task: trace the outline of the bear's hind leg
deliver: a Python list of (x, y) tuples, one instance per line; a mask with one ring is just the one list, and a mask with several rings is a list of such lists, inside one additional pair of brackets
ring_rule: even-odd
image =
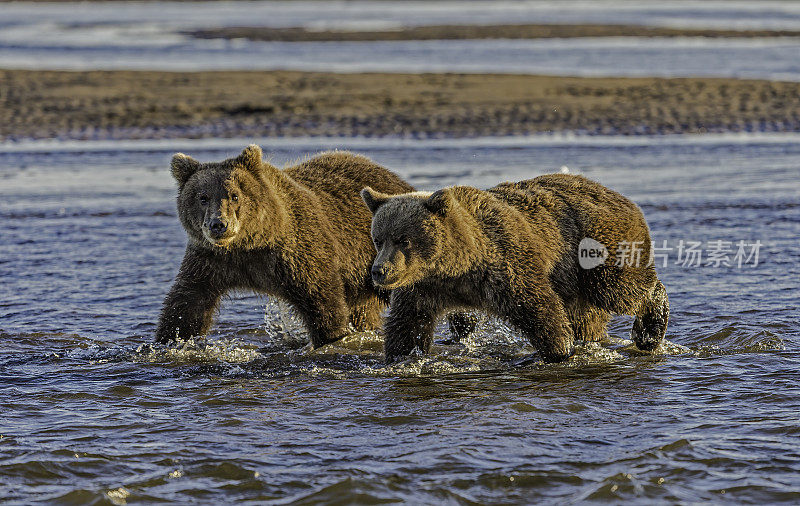
[(314, 305), (314, 307), (309, 307), (299, 311), (301, 316), (305, 322), (309, 332), (313, 348), (318, 348), (322, 346), (336, 341), (349, 334), (348, 323), (348, 312), (344, 303), (331, 303), (327, 307)]
[(634, 341), (639, 349), (647, 351), (653, 350), (661, 343), (664, 338), (669, 318), (669, 306), (668, 297), (665, 288), (659, 279), (655, 284), (647, 297), (643, 302), (635, 318), (631, 333)]
[(514, 301), (513, 296), (509, 298), (510, 304), (505, 316), (510, 323), (522, 331), (537, 350), (544, 361), (550, 363), (561, 362), (572, 356), (574, 352), (574, 335), (564, 307), (558, 295), (553, 290), (541, 290), (541, 293), (533, 294), (524, 301)]
[(293, 307), (304, 322), (310, 335), (313, 347), (317, 348), (336, 341), (349, 334), (349, 322), (350, 310), (345, 301), (343, 286), (332, 279), (327, 285), (319, 282), (317, 286), (309, 285), (292, 286), (286, 295), (286, 299)]
[(371, 297), (365, 301), (359, 303), (354, 306), (350, 314), (350, 323), (355, 331), (362, 332), (378, 330), (381, 324), (381, 314), (385, 305), (376, 297)]
[(595, 342), (602, 342), (607, 336), (607, 325), (611, 315), (606, 311), (595, 307), (589, 306), (585, 304), (576, 304), (568, 309), (568, 316), (576, 341), (583, 341), (584, 343)]

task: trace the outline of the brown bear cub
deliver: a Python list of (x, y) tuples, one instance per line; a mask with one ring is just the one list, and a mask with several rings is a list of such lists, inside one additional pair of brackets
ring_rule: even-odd
[[(504, 183), (485, 191), (459, 185), (430, 193), (421, 192), (392, 196), (367, 186), (361, 196), (373, 214), (372, 237), (378, 253), (371, 270), (374, 284), (392, 290), (390, 309), (384, 327), (386, 360), (392, 362), (415, 351), (426, 353), (431, 345), (434, 324), (439, 315), (454, 308), (478, 309), (506, 320), (524, 334), (546, 362), (561, 362), (572, 355), (574, 340), (593, 341), (603, 338), (611, 313), (636, 315), (632, 332), (636, 345), (642, 350), (654, 350), (664, 337), (669, 314), (667, 294), (650, 261), (651, 242), (648, 227), (640, 209), (624, 196), (581, 176), (555, 174), (515, 183)], [(579, 256), (589, 240), (596, 262), (587, 265)]]
[(358, 195), (361, 189), (368, 185), (386, 194), (409, 192), (414, 189), (393, 173), (364, 157), (344, 152), (323, 153), (300, 164), (281, 170), (263, 161), (261, 148), (252, 144), (237, 157), (214, 163), (201, 163), (183, 154), (176, 154), (171, 161), (171, 171), (179, 186), (178, 215), (190, 239), (177, 277), (165, 300), (156, 332), (156, 340), (164, 344), (177, 338), (184, 339), (207, 332), (221, 297), (231, 289), (245, 289), (280, 297), (291, 305), (308, 328), (314, 348), (335, 341), (350, 332), (350, 327), (360, 331), (378, 328), (388, 295), (375, 287), (370, 278), (370, 267), (375, 255), (369, 234), (371, 216)]

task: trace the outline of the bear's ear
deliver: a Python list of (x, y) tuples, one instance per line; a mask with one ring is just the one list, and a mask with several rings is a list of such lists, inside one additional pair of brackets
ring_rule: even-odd
[(183, 186), (194, 173), (200, 168), (201, 163), (189, 156), (182, 153), (178, 153), (173, 156), (170, 164), (171, 172), (173, 176), (180, 186)]
[(370, 187), (365, 187), (360, 193), (363, 200), (373, 215), (378, 209), (378, 208), (389, 200), (390, 195), (379, 192), (374, 190)]
[(251, 144), (245, 148), (236, 160), (245, 168), (254, 172), (260, 171), (263, 161), (263, 155), (262, 150), (257, 144)]
[(442, 189), (436, 191), (424, 201), (424, 207), (433, 214), (442, 216), (446, 214), (451, 205), (451, 196), (447, 189)]

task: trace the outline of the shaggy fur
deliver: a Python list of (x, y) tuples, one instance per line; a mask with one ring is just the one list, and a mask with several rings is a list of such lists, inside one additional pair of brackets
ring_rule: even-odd
[(280, 297), (293, 307), (305, 323), (315, 347), (337, 340), (349, 332), (349, 325), (360, 331), (379, 327), (381, 311), (389, 296), (372, 285), (369, 269), (375, 255), (369, 236), (371, 216), (359, 198), (359, 190), (368, 185), (388, 194), (410, 192), (414, 189), (393, 173), (364, 157), (344, 152), (323, 153), (303, 163), (282, 170), (262, 161), (262, 150), (252, 144), (237, 157), (217, 163), (201, 163), (183, 154), (175, 154), (170, 169), (179, 186), (178, 213), (189, 239), (184, 258), (174, 284), (166, 297), (156, 333), (156, 341), (165, 343), (177, 338), (186, 338), (207, 332), (221, 297), (231, 289), (245, 289)]
[[(504, 183), (486, 191), (464, 186), (451, 187), (429, 194), (390, 195), (365, 187), (361, 196), (373, 214), (372, 236), (377, 253), (372, 270), (374, 284), (392, 290), (390, 311), (384, 327), (386, 361), (394, 361), (417, 350), (429, 351), (434, 324), (439, 314), (454, 308), (477, 309), (503, 318), (524, 333), (546, 362), (559, 362), (571, 356), (575, 339), (587, 341), (602, 339), (611, 313), (636, 315), (632, 333), (638, 348), (651, 351), (662, 341), (670, 312), (666, 292), (649, 260), (651, 245), (648, 227), (639, 208), (623, 196), (581, 176), (555, 174), (515, 183)], [(579, 266), (578, 250), (581, 239), (590, 237), (606, 246), (610, 254), (603, 264), (588, 270)], [(615, 265), (621, 241), (641, 241), (639, 265)]]

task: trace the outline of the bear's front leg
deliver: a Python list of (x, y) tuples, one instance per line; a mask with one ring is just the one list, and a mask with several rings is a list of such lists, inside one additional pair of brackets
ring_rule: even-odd
[(632, 336), (638, 348), (645, 351), (652, 351), (663, 341), (667, 327), (670, 313), (668, 297), (664, 286), (658, 278), (654, 286), (643, 303), (635, 318), (632, 330)]
[(483, 321), (482, 317), (476, 314), (464, 311), (447, 314), (448, 327), (454, 341), (462, 341), (474, 333), (478, 325)]
[(412, 290), (397, 289), (392, 292), (390, 309), (384, 325), (384, 344), (386, 363), (391, 363), (411, 354), (416, 350), (424, 354), (428, 353), (432, 343), (436, 319), (440, 309), (432, 301), (422, 297), (418, 294), (414, 294)]
[(518, 293), (509, 296), (506, 317), (510, 323), (522, 331), (539, 353), (544, 362), (552, 363), (564, 361), (574, 353), (574, 336), (568, 320), (566, 311), (560, 298), (553, 290), (540, 285), (537, 290), (526, 289), (522, 294)]
[(206, 333), (210, 327), (221, 297), (225, 292), (213, 270), (213, 266), (209, 266), (203, 257), (188, 250), (175, 281), (164, 301), (161, 314), (155, 335), (156, 342), (166, 344), (179, 338), (186, 339)]

